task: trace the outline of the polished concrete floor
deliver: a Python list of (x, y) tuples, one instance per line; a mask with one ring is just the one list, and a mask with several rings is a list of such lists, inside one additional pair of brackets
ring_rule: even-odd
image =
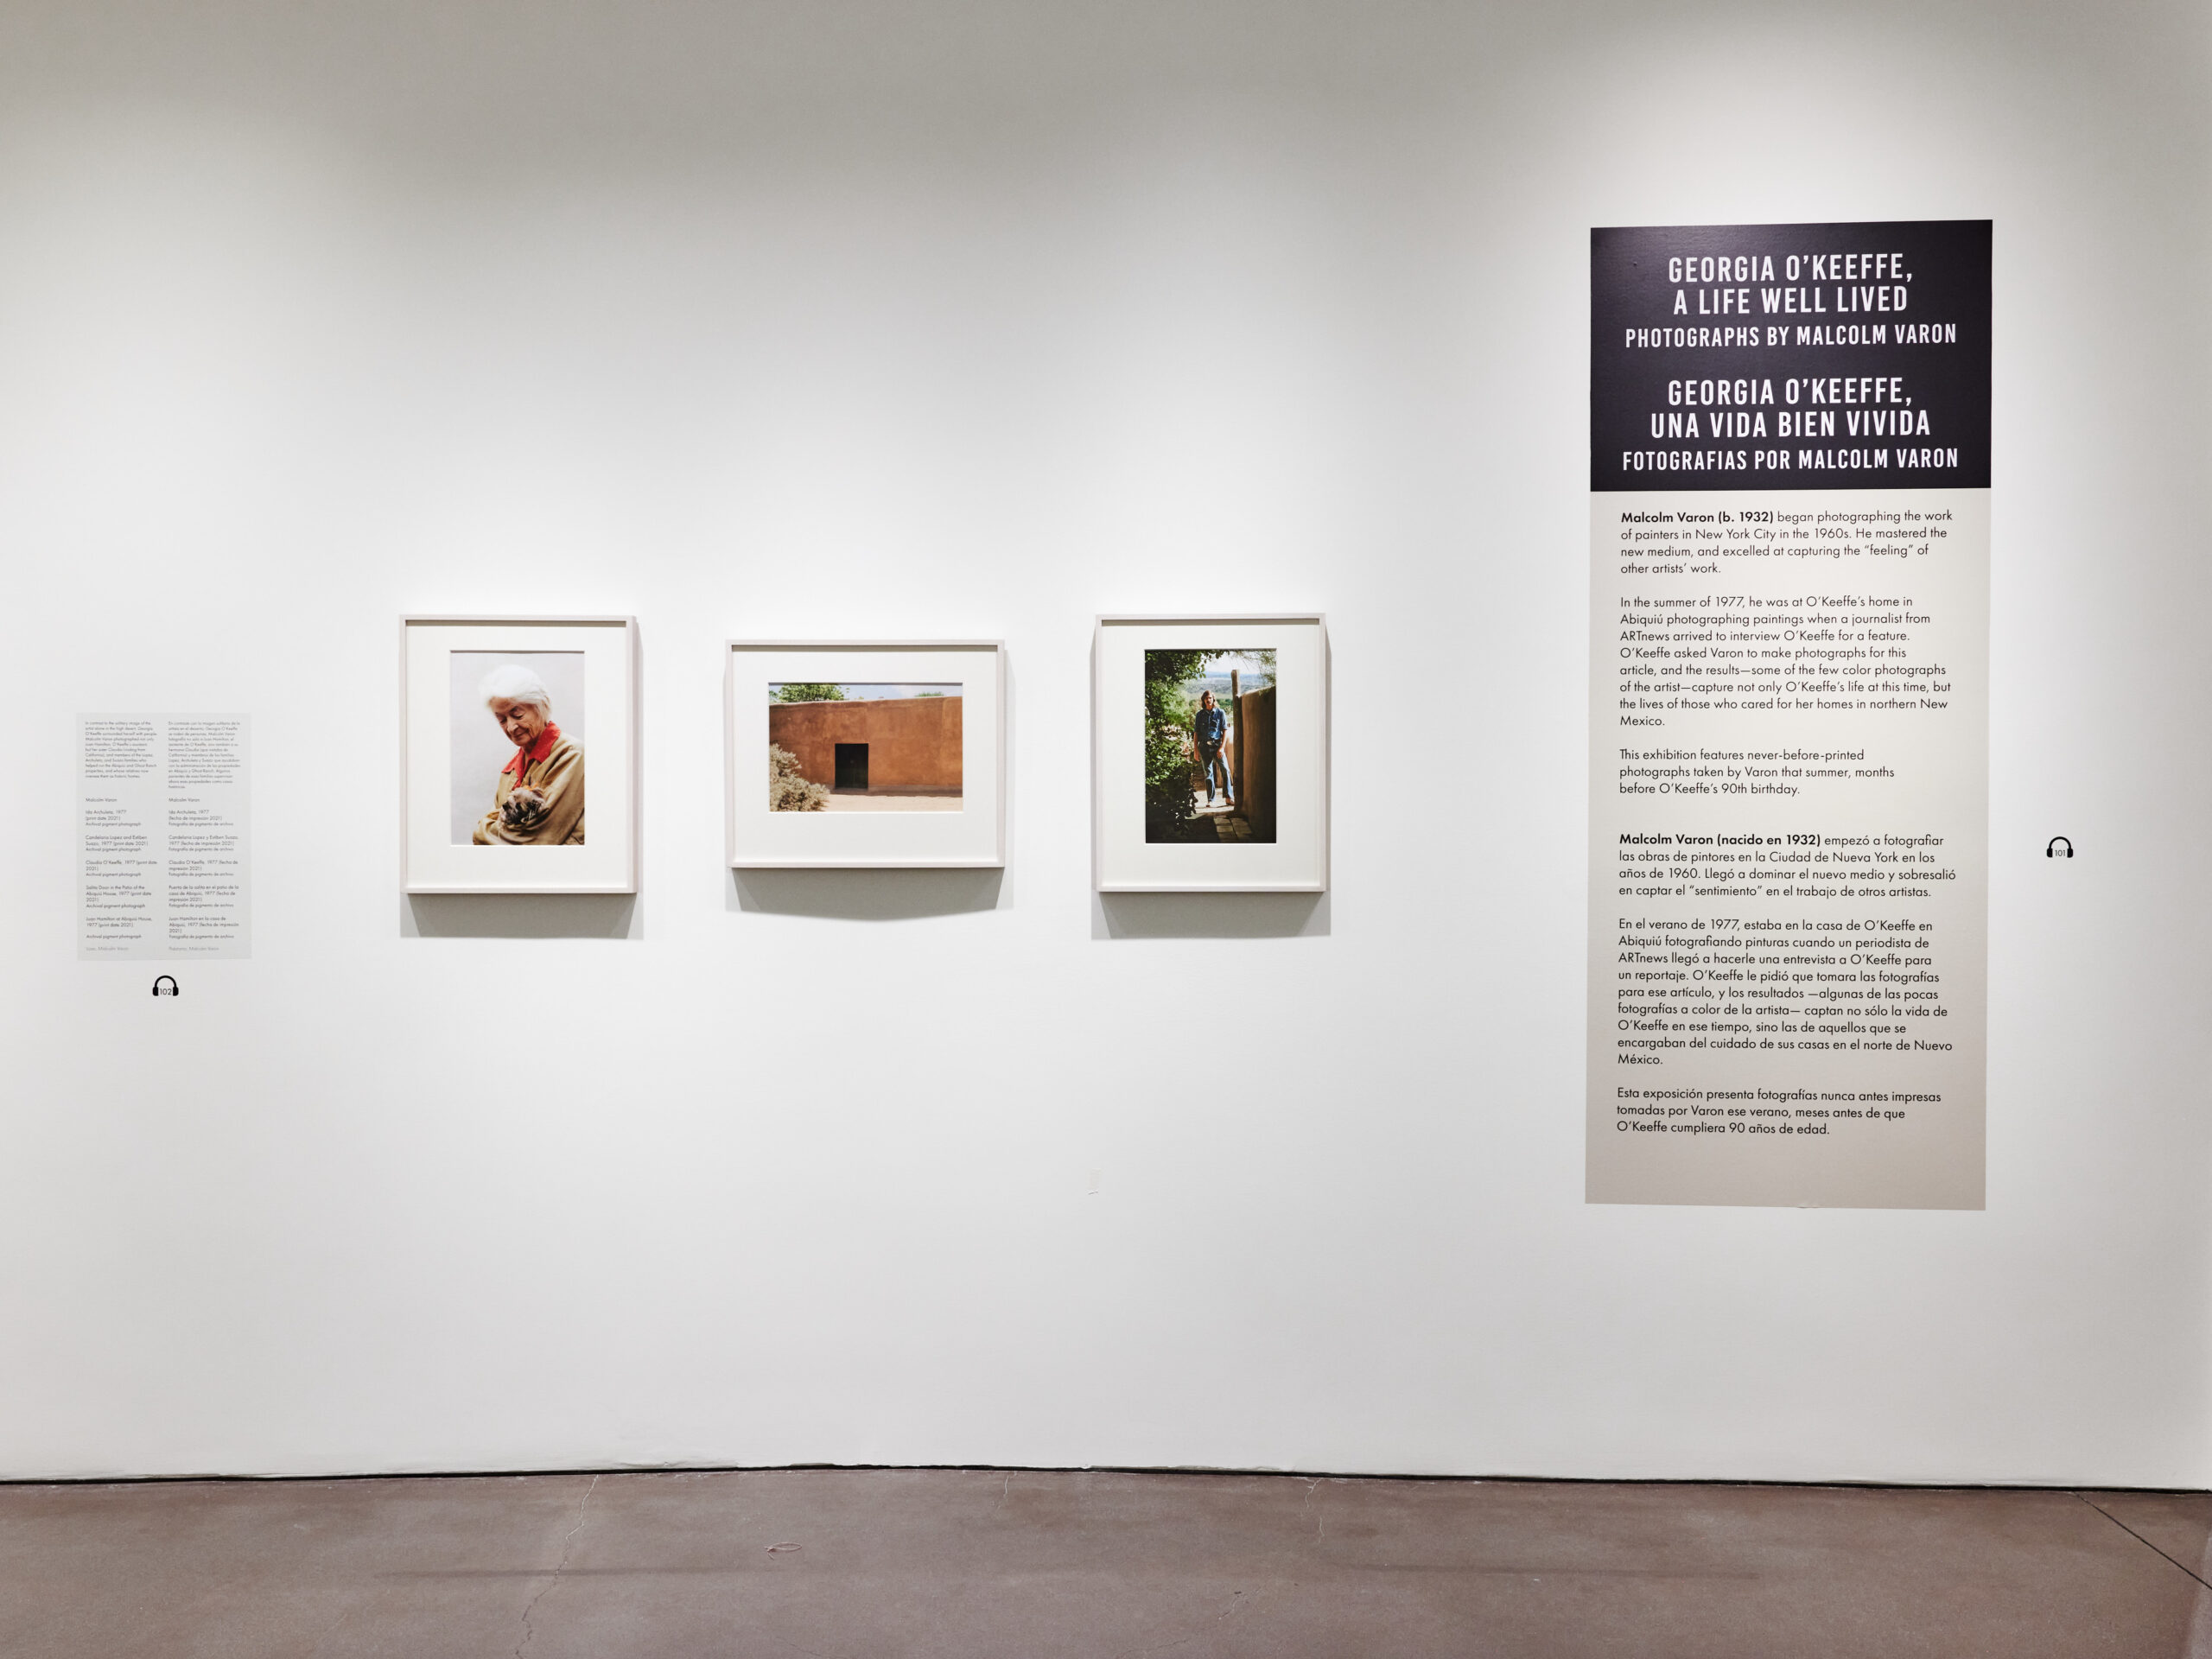
[(12, 1656), (1538, 1656), (1773, 1659), (1791, 1656), (1929, 1656), (1930, 1659), (2212, 1656), (2212, 1593), (2203, 1582), (2212, 1497), (2093, 1492), (1602, 1484), (1105, 1473), (804, 1471), (798, 1471), (0, 1487), (0, 1652)]

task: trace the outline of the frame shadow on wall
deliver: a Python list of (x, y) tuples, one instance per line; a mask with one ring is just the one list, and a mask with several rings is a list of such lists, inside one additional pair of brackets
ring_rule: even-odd
[(555, 938), (640, 939), (644, 934), (641, 893), (610, 894), (505, 893), (475, 894), (403, 894), (399, 931), (402, 938)]
[(843, 920), (892, 921), (988, 911), (998, 908), (1005, 873), (1002, 868), (979, 868), (787, 869), (754, 868), (729, 870), (725, 909)]
[(1093, 893), (1091, 938), (1095, 940), (1125, 938), (1224, 938), (1326, 937), (1331, 931), (1329, 893)]

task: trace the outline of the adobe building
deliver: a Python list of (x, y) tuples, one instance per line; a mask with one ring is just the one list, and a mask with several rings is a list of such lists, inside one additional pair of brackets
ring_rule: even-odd
[(1275, 687), (1271, 684), (1256, 691), (1234, 691), (1236, 747), (1231, 758), (1240, 807), (1250, 828), (1252, 842), (1273, 842), (1275, 839), (1277, 818)]
[(959, 795), (963, 789), (963, 700), (958, 695), (930, 697), (772, 703), (769, 709), (770, 742), (794, 754), (803, 778), (839, 791), (874, 794)]

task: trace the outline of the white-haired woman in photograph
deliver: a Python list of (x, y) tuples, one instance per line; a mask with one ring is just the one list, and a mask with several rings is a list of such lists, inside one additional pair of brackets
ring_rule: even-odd
[(582, 747), (564, 737), (551, 718), (550, 695), (538, 676), (527, 667), (511, 664), (494, 668), (480, 683), (480, 696), (516, 750), (497, 779), (493, 808), (478, 823), (472, 837), (475, 844), (583, 845), (585, 839), (584, 756)]

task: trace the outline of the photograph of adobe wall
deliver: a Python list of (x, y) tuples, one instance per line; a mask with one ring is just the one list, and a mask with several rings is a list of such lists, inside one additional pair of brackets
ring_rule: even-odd
[(770, 686), (771, 804), (778, 810), (957, 810), (962, 809), (963, 735), (962, 687), (853, 685)]
[(1238, 734), (1232, 759), (1239, 794), (1249, 829), (1247, 839), (1269, 844), (1276, 840), (1276, 691), (1272, 683), (1258, 690), (1240, 692), (1230, 699), (1234, 730)]

